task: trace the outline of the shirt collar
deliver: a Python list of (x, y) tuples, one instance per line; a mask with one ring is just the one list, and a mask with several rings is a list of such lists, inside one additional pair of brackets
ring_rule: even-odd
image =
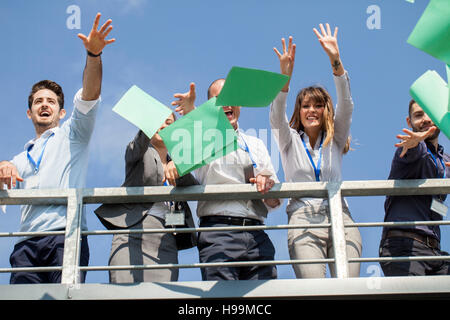
[(438, 144), (437, 151), (434, 146), (431, 142), (425, 141), (425, 143), (429, 150), (433, 151), (432, 152), (437, 154), (442, 158), (444, 153), (444, 149), (442, 145)]
[[(56, 132), (59, 128), (60, 127), (55, 127), (47, 130), (39, 137), (45, 139), (47, 138)], [(38, 139), (39, 138), (35, 138), (30, 140), (24, 145), (24, 150), (28, 150), (29, 147), (35, 144)]]
[[(303, 130), (299, 129), (298, 132), (300, 136), (304, 139), (308, 139), (304, 142), (309, 142), (309, 137)], [(324, 130), (321, 130), (319, 134), (318, 138), (316, 142), (316, 146), (319, 142), (320, 144), (320, 138), (321, 140), (322, 135), (326, 134)], [(325, 137), (324, 135), (324, 139), (325, 141)], [(315, 146), (314, 147), (315, 149)]]

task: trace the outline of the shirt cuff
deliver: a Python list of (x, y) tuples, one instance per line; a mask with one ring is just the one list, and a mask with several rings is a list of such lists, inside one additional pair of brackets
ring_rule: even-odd
[(101, 101), (101, 97), (100, 97), (96, 100), (88, 101), (82, 100), (82, 88), (80, 88), (75, 95), (73, 101), (75, 108), (85, 115), (91, 110)]
[(257, 168), (255, 171), (255, 178), (257, 175), (261, 175), (270, 176), (272, 179), (273, 173), (268, 169), (263, 169), (259, 171)]

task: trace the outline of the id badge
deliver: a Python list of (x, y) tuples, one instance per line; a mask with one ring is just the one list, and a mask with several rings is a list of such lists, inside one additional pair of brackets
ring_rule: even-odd
[(181, 206), (182, 205), (172, 205), (171, 208), (170, 213), (166, 213), (165, 218), (165, 225), (168, 226), (183, 226), (185, 223), (185, 213)]
[(446, 217), (448, 209), (448, 207), (441, 201), (436, 198), (433, 198), (432, 201), (431, 206), (431, 210), (439, 214), (444, 217)]

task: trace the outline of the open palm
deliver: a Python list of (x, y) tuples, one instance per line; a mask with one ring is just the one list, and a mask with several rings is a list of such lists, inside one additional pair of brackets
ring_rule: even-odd
[(99, 21), (102, 14), (98, 13), (95, 18), (93, 26), (88, 36), (80, 33), (78, 36), (83, 42), (86, 50), (96, 55), (101, 53), (105, 46), (115, 41), (115, 39), (106, 40), (106, 38), (112, 29), (113, 27), (109, 24), (113, 23), (111, 19), (107, 20), (98, 31)]
[(330, 58), (331, 59), (335, 59), (339, 57), (339, 50), (337, 38), (338, 29), (339, 28), (335, 27), (334, 34), (332, 34), (331, 29), (328, 23), (326, 25), (326, 31), (322, 23), (319, 26), (321, 30), (321, 34), (316, 28), (312, 28), (317, 37), (321, 45), (327, 54)]

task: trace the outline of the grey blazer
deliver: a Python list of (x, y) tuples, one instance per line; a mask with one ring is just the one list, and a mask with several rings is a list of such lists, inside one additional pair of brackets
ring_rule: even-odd
[[(162, 182), (164, 174), (162, 163), (158, 153), (155, 148), (151, 145), (149, 138), (140, 130), (134, 139), (128, 144), (125, 155), (126, 167), (126, 176), (122, 187), (146, 186), (158, 186), (163, 185)], [(107, 229), (127, 229), (137, 224), (143, 220), (153, 204), (153, 202), (147, 202), (143, 203), (103, 204), (94, 211), (98, 218)], [(200, 184), (190, 173), (176, 180), (177, 186), (186, 186)], [(181, 204), (185, 210), (186, 217), (193, 218), (189, 207), (186, 202), (182, 202)]]

